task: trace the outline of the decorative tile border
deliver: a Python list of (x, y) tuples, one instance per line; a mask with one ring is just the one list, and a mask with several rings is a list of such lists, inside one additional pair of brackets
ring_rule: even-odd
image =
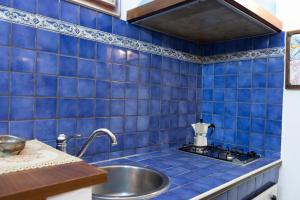
[(187, 53), (141, 41), (109, 33), (94, 29), (89, 28), (52, 18), (30, 13), (12, 8), (0, 5), (0, 20), (23, 25), (67, 35), (98, 42), (121, 47), (144, 52), (168, 57), (190, 62), (202, 64), (222, 62), (259, 58), (274, 57), (283, 56), (285, 51), (283, 47), (256, 50), (211, 56), (203, 57)]

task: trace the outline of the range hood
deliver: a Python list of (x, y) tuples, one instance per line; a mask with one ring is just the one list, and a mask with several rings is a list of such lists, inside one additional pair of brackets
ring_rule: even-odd
[(130, 22), (143, 27), (195, 42), (204, 43), (229, 40), (277, 33), (282, 30), (282, 22), (266, 10), (252, 0), (153, 0), (153, 1), (128, 11), (127, 14), (127, 20)]

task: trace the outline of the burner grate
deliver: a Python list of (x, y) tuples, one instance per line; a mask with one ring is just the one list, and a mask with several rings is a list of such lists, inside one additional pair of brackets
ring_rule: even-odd
[(253, 161), (254, 160), (260, 158), (260, 156), (254, 152), (253, 151), (249, 152), (244, 152), (236, 148), (228, 149), (221, 148), (220, 146), (215, 146), (211, 145), (207, 146), (200, 146), (200, 147), (193, 145), (185, 145), (181, 147), (180, 146), (179, 150), (187, 152), (205, 156), (217, 159), (235, 163), (240, 164), (246, 164)]

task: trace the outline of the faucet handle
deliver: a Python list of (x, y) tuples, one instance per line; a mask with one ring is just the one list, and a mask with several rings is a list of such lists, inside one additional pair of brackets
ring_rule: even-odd
[(60, 133), (62, 134), (59, 134), (56, 140), (56, 147), (59, 151), (60, 150), (64, 152), (67, 152), (67, 142), (71, 139), (78, 138), (82, 136), (81, 134), (76, 134), (68, 137), (66, 134)]

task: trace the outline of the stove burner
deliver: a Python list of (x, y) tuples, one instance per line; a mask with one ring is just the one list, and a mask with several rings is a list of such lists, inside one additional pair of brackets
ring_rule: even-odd
[(205, 146), (200, 146), (200, 147), (193, 145), (185, 145), (181, 147), (180, 146), (179, 150), (196, 154), (214, 158), (222, 160), (239, 164), (245, 164), (261, 157), (254, 152), (253, 151), (249, 152), (244, 152), (243, 150), (236, 148), (229, 149), (225, 149), (220, 146), (215, 146), (211, 145)]

